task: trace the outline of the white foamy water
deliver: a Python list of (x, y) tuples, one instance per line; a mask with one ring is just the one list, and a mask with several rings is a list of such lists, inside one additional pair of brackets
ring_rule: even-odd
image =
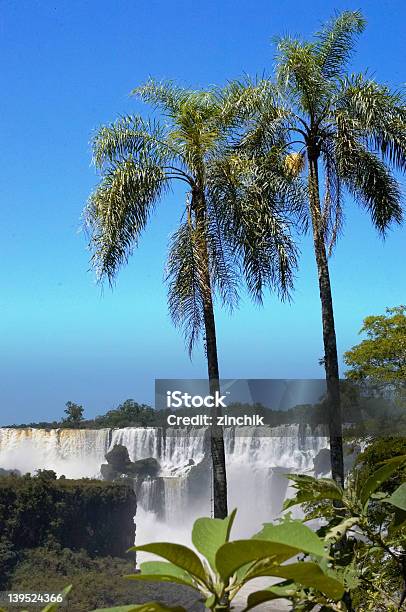
[[(36, 469), (53, 469), (57, 474), (72, 478), (100, 476), (100, 465), (105, 462), (105, 453), (116, 444), (126, 445), (132, 461), (150, 457), (156, 458), (161, 466), (160, 478), (134, 482), (138, 495), (137, 530), (140, 543), (157, 535), (172, 529), (172, 539), (184, 538), (196, 517), (210, 514), (211, 490), (203, 490), (198, 499), (191, 499), (188, 486), (189, 472), (204, 459), (204, 430), (198, 429), (189, 431), (167, 430), (165, 435), (160, 428), (129, 428), (111, 430), (59, 429), (49, 430), (0, 428), (0, 467), (34, 473)], [(225, 429), (225, 442), (230, 509), (238, 506), (237, 536), (249, 536), (263, 524), (279, 514), (284, 500), (289, 493), (288, 481), (285, 475), (290, 472), (311, 472), (314, 458), (320, 449), (328, 447), (328, 440), (320, 435), (313, 435), (309, 428), (304, 431), (297, 425), (275, 427), (271, 431), (272, 435), (263, 435), (263, 430), (255, 428), (238, 429), (238, 436), (233, 429)], [(205, 469), (210, 470), (210, 461)]]
[(18, 469), (21, 473), (33, 472), (38, 469), (53, 469), (59, 476), (63, 474), (68, 478), (97, 477), (100, 473), (100, 466), (103, 461), (109, 442), (109, 429), (103, 429), (96, 430), (56, 429), (46, 430), (33, 428), (17, 429), (0, 428), (0, 467), (7, 469)]

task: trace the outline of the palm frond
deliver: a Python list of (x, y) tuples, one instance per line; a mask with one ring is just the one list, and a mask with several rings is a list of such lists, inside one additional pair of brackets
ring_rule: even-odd
[(225, 125), (230, 126), (234, 126), (240, 129), (253, 117), (263, 112), (264, 103), (268, 103), (269, 100), (277, 94), (275, 85), (266, 79), (254, 79), (247, 77), (243, 80), (234, 80), (230, 82), (223, 88), (215, 88), (213, 91), (217, 99)]
[(237, 306), (239, 299), (239, 294), (238, 290), (239, 280), (237, 272), (237, 259), (234, 251), (227, 238), (227, 232), (214, 200), (207, 198), (207, 225), (206, 229), (207, 245), (209, 255), (211, 284), (213, 292), (219, 294), (222, 304), (228, 307), (231, 312)]
[(320, 32), (316, 33), (316, 41), (315, 50), (322, 74), (326, 79), (333, 79), (339, 77), (342, 71), (351, 57), (354, 47), (356, 38), (365, 28), (366, 22), (362, 15), (359, 11), (345, 11), (336, 16), (324, 25)]
[(379, 151), (383, 159), (401, 170), (406, 170), (406, 98), (401, 92), (391, 92), (388, 87), (378, 84), (361, 73), (343, 80), (341, 90), (336, 108), (339, 113), (344, 113), (353, 120), (354, 124), (367, 147)]
[(167, 130), (156, 121), (146, 121), (138, 116), (129, 115), (120, 118), (109, 125), (101, 127), (96, 133), (92, 141), (93, 159), (96, 166), (100, 169), (110, 163), (120, 163), (130, 156), (139, 160), (152, 159), (157, 163), (169, 163), (180, 154), (174, 147), (170, 147), (167, 141)]
[(338, 170), (341, 178), (351, 193), (369, 212), (374, 225), (383, 235), (391, 223), (400, 223), (402, 219), (401, 192), (397, 181), (385, 163), (375, 154), (369, 151), (363, 146), (355, 141), (338, 137), (335, 145)]
[(175, 325), (181, 327), (184, 333), (188, 346), (189, 355), (191, 355), (194, 346), (201, 334), (204, 324), (203, 298), (201, 290), (200, 275), (201, 263), (199, 259), (198, 238), (196, 230), (188, 218), (172, 236), (167, 266), (166, 280), (169, 284), (168, 303), (170, 315)]
[(324, 166), (325, 186), (321, 217), (325, 242), (327, 246), (329, 256), (331, 255), (343, 227), (343, 190), (335, 153), (334, 141), (331, 139), (326, 139), (321, 148), (321, 154)]
[(302, 113), (309, 114), (315, 116), (319, 108), (323, 105), (329, 88), (328, 83), (322, 74), (313, 43), (304, 42), (288, 37), (284, 37), (277, 40), (277, 49), (276, 68), (277, 82), (281, 91), (285, 93)]
[(172, 81), (157, 81), (151, 78), (146, 83), (132, 90), (131, 94), (154, 106), (155, 108), (160, 110), (172, 118), (175, 119), (179, 112), (182, 104), (195, 92), (188, 90), (178, 86)]
[(211, 196), (216, 203), (217, 213), (221, 221), (227, 242), (238, 258), (241, 272), (245, 278), (248, 289), (254, 299), (261, 303), (265, 287), (269, 287), (283, 298), (288, 297), (293, 286), (294, 274), (297, 264), (297, 250), (291, 232), (291, 224), (283, 209), (283, 193), (287, 196), (288, 190), (281, 179), (267, 173), (261, 175), (251, 159), (244, 164), (231, 157), (221, 160), (216, 169), (216, 178), (212, 179)]
[(223, 137), (223, 131), (220, 119), (220, 110), (212, 100), (206, 98), (206, 96), (198, 94), (184, 103), (181, 107), (180, 111), (177, 116), (177, 120), (173, 130), (169, 133), (169, 141), (181, 152), (187, 166), (193, 172), (198, 173), (203, 171), (203, 166), (206, 162), (207, 156), (211, 155), (219, 145)]
[(118, 268), (127, 261), (134, 247), (148, 220), (151, 210), (164, 191), (167, 185), (163, 169), (152, 161), (146, 161), (142, 165), (130, 158), (123, 161), (112, 164), (104, 175), (99, 185), (89, 199), (85, 212), (85, 223), (90, 235), (90, 249), (92, 253), (92, 263), (100, 280), (106, 277), (112, 283)]
[(249, 81), (245, 83), (234, 81), (223, 91), (223, 106), (231, 116), (232, 110), (227, 110), (231, 107), (235, 109), (235, 116), (239, 129), (233, 133), (232, 141), (235, 149), (245, 155), (263, 155), (278, 143), (281, 147), (286, 144), (287, 131), (294, 125), (296, 119), (275, 85), (269, 81), (260, 81), (256, 83)]

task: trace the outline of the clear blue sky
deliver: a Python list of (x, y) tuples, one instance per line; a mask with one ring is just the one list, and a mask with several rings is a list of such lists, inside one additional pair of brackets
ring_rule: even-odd
[[(130, 90), (151, 75), (193, 86), (220, 84), (243, 73), (256, 74), (272, 67), (272, 36), (287, 32), (308, 35), (336, 10), (361, 8), (369, 23), (354, 59), (354, 69), (370, 68), (378, 79), (397, 87), (404, 82), (406, 4), (401, 0), (361, 2), (246, 0), (82, 0), (0, 0), (1, 71), (0, 123), (1, 277), (0, 300), (0, 394), (2, 423), (59, 418), (68, 399), (84, 404), (88, 416), (98, 414), (129, 397), (152, 403), (154, 378), (205, 377), (206, 367), (201, 350), (189, 362), (181, 335), (173, 329), (167, 314), (163, 272), (168, 236), (175, 227), (182, 206), (181, 192), (163, 201), (129, 266), (121, 271), (114, 292), (96, 287), (90, 268), (85, 236), (80, 231), (82, 207), (97, 178), (90, 164), (89, 138), (95, 128), (122, 113), (145, 111), (127, 96)], [(221, 375), (228, 378), (320, 377), (323, 373), (317, 361), (323, 354), (318, 295), (310, 238), (303, 239), (301, 265), (293, 304), (282, 305), (272, 297), (261, 310), (245, 302), (233, 317), (217, 311)], [(364, 315), (382, 312), (386, 306), (405, 303), (404, 228), (394, 230), (384, 243), (374, 235), (366, 217), (349, 201), (347, 205), (345, 233), (331, 262), (340, 355), (358, 340), (358, 332)]]

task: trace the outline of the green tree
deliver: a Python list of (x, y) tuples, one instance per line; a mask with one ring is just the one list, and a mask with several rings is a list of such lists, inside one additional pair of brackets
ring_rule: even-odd
[[(360, 471), (359, 466), (350, 474), (346, 491), (333, 480), (324, 478), (317, 479), (307, 475), (288, 475), (296, 492), (295, 497), (286, 501), (284, 505), (285, 510), (300, 504), (305, 512), (305, 520), (321, 519), (321, 525), (317, 533), (323, 536), (330, 546), (331, 566), (341, 575), (350, 598), (344, 597), (347, 610), (365, 612), (369, 610), (393, 612), (404, 609), (403, 605), (406, 600), (406, 568), (405, 563), (406, 541), (406, 484), (402, 478), (406, 464), (405, 448), (401, 444), (388, 459), (388, 450), (373, 443), (361, 459), (368, 463)], [(339, 503), (340, 513), (334, 506), (334, 501)]]
[[(305, 177), (307, 186), (308, 214), (312, 230), (321, 304), (325, 367), (329, 405), (330, 445), (333, 478), (344, 483), (339, 374), (333, 304), (328, 258), (342, 229), (344, 199), (346, 192), (366, 210), (379, 233), (383, 235), (392, 222), (401, 223), (402, 217), (400, 185), (391, 170), (404, 170), (406, 165), (406, 110), (404, 96), (378, 83), (365, 73), (349, 74), (346, 68), (353, 52), (356, 38), (364, 30), (365, 22), (360, 13), (346, 11), (329, 21), (311, 42), (285, 37), (277, 41), (276, 82), (265, 81), (254, 86), (241, 87), (240, 102), (252, 116), (241, 146), (255, 154), (262, 155), (264, 148), (283, 142), (279, 149), (285, 156), (286, 169), (293, 175)], [(237, 92), (231, 97), (234, 103)]]
[(394, 385), (404, 387), (406, 379), (406, 306), (400, 306), (386, 309), (386, 314), (369, 316), (364, 319), (360, 333), (367, 336), (362, 342), (348, 350), (344, 355), (344, 360), (349, 369), (345, 374), (349, 379), (357, 381), (376, 383), (380, 386)]
[[(216, 331), (213, 302), (216, 292), (224, 304), (232, 308), (238, 299), (238, 284), (240, 267), (251, 282), (255, 284), (255, 275), (266, 273), (266, 280), (272, 287), (279, 286), (285, 294), (291, 283), (296, 254), (286, 226), (281, 223), (278, 215), (262, 214), (262, 224), (250, 222), (261, 214), (258, 198), (245, 202), (244, 214), (239, 214), (237, 234), (234, 212), (217, 205), (216, 172), (231, 133), (236, 129), (234, 108), (223, 108), (221, 97), (214, 92), (191, 91), (151, 81), (132, 92), (164, 114), (165, 121), (147, 121), (138, 116), (124, 117), (98, 131), (93, 142), (94, 161), (101, 174), (101, 181), (89, 200), (85, 215), (91, 235), (90, 247), (93, 253), (93, 263), (100, 279), (106, 278), (112, 283), (120, 266), (127, 261), (157, 202), (164, 197), (173, 183), (179, 183), (185, 187), (185, 199), (180, 226), (172, 237), (167, 268), (167, 279), (169, 283), (169, 309), (174, 323), (183, 327), (191, 351), (203, 330), (207, 360), (210, 391), (213, 395), (220, 391)], [(211, 443), (215, 517), (227, 517), (227, 489), (223, 435), (220, 427), (212, 426)], [(241, 185), (243, 173), (239, 171), (237, 178)], [(235, 165), (239, 167), (238, 157), (234, 156)]]
[(83, 416), (84, 410), (83, 406), (82, 406), (70, 401), (68, 401), (65, 408), (64, 413), (68, 416), (64, 419), (64, 423), (68, 423), (74, 425), (76, 425), (83, 421)]

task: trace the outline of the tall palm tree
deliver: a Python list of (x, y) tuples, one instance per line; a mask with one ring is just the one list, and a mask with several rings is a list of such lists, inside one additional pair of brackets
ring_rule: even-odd
[(325, 368), (328, 398), (332, 476), (343, 485), (344, 479), (339, 373), (333, 303), (328, 259), (342, 227), (344, 197), (348, 194), (369, 212), (373, 225), (383, 235), (391, 223), (400, 223), (402, 219), (401, 188), (392, 170), (404, 170), (406, 166), (406, 116), (405, 99), (401, 93), (392, 91), (364, 73), (347, 74), (347, 65), (354, 49), (356, 38), (365, 28), (365, 22), (360, 12), (344, 12), (327, 23), (311, 42), (285, 37), (277, 40), (276, 77), (274, 81), (265, 81), (247, 89), (234, 84), (234, 88), (241, 91), (241, 106), (251, 113), (251, 121), (241, 144), (254, 155), (257, 150), (261, 156), (266, 143), (283, 142), (280, 151), (284, 151), (286, 168), (294, 175), (303, 174), (307, 183), (308, 216), (311, 223), (321, 302)]
[[(112, 283), (120, 266), (126, 263), (157, 202), (164, 197), (174, 182), (185, 185), (185, 201), (182, 207), (180, 226), (171, 239), (167, 270), (169, 286), (169, 309), (174, 323), (181, 326), (187, 338), (190, 353), (203, 331), (207, 359), (210, 394), (221, 392), (213, 300), (217, 293), (223, 303), (231, 308), (237, 303), (239, 278), (242, 273), (253, 286), (260, 287), (266, 284), (278, 287), (284, 296), (291, 288), (296, 258), (295, 247), (282, 214), (268, 206), (261, 223), (251, 223), (261, 215), (261, 200), (236, 197), (230, 207), (220, 206), (217, 182), (224, 171), (231, 177), (226, 186), (236, 193), (247, 194), (251, 189), (245, 162), (228, 153), (227, 143), (230, 136), (237, 128), (235, 114), (232, 109), (223, 107), (221, 96), (215, 92), (189, 91), (169, 84), (151, 81), (132, 92), (160, 112), (162, 119), (148, 121), (139, 116), (127, 116), (99, 129), (93, 140), (93, 159), (101, 175), (99, 184), (91, 196), (85, 211), (85, 219), (91, 235), (90, 242), (93, 264), (100, 280), (106, 278)], [(227, 487), (223, 432), (216, 424), (217, 413), (214, 409), (210, 440), (213, 472), (214, 517), (227, 517)], [(224, 180), (220, 193), (225, 193)]]

